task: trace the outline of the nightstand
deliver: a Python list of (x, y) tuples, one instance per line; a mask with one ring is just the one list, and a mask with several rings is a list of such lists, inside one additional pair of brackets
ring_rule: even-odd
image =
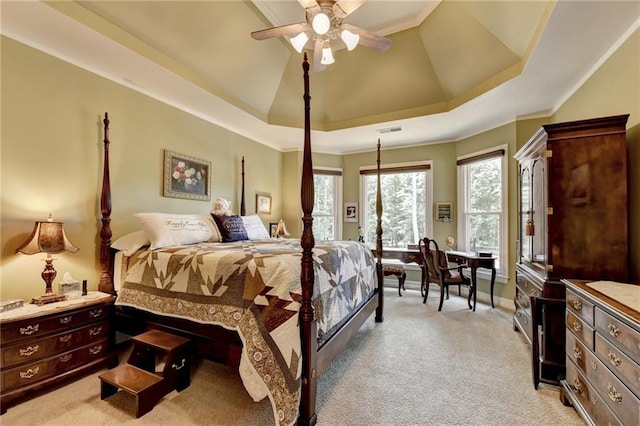
[(86, 296), (73, 300), (58, 302), (42, 306), (28, 305), (0, 314), (0, 414), (4, 414), (9, 406), (42, 393), (56, 385), (68, 382), (92, 371), (117, 365), (117, 354), (114, 350), (114, 332), (111, 327), (114, 297), (108, 294), (99, 292), (89, 292)]

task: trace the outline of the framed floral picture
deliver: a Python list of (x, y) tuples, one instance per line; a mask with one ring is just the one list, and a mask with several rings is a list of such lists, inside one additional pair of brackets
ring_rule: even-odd
[(210, 178), (211, 162), (204, 160), (166, 150), (164, 152), (164, 196), (169, 197), (208, 201), (211, 201), (210, 184), (211, 186)]

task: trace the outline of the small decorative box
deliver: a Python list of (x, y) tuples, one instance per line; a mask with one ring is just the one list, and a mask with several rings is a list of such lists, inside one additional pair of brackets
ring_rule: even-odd
[(6, 312), (11, 310), (16, 309), (23, 307), (24, 301), (23, 299), (10, 299), (12, 300), (0, 301), (0, 313)]
[(59, 283), (59, 293), (66, 296), (69, 300), (80, 298), (82, 293), (81, 285), (79, 281), (75, 281), (71, 282), (64, 282)]

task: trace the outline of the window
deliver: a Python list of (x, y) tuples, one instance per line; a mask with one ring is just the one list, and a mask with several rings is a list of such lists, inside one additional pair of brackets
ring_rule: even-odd
[[(408, 244), (417, 244), (419, 239), (432, 233), (432, 195), (430, 162), (382, 166), (380, 181), (383, 209), (382, 222), (383, 236), (383, 247), (388, 248), (406, 248)], [(375, 246), (377, 221), (376, 210), (377, 176), (375, 168), (362, 168), (361, 172), (361, 225), (365, 241), (371, 248)]]
[(336, 240), (341, 238), (342, 231), (341, 226), (341, 205), (342, 171), (334, 169), (314, 169), (314, 193), (313, 228), (313, 235), (316, 240)]
[(477, 153), (458, 159), (458, 204), (460, 209), (458, 227), (458, 249), (470, 252), (491, 252), (497, 257), (496, 266), (499, 273), (503, 275), (508, 275), (508, 254), (507, 237), (508, 233), (507, 212), (507, 173), (506, 146), (501, 148)]

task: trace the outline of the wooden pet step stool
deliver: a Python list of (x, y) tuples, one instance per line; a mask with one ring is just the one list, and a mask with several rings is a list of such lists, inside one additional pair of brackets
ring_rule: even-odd
[[(132, 338), (133, 342), (133, 349), (126, 364), (121, 365), (99, 376), (101, 383), (101, 400), (114, 394), (120, 389), (136, 397), (136, 418), (140, 417), (150, 411), (161, 398), (174, 389), (180, 391), (189, 386), (190, 382), (190, 366), (188, 349), (189, 339), (158, 330), (151, 330)], [(162, 371), (155, 371), (161, 363)]]

